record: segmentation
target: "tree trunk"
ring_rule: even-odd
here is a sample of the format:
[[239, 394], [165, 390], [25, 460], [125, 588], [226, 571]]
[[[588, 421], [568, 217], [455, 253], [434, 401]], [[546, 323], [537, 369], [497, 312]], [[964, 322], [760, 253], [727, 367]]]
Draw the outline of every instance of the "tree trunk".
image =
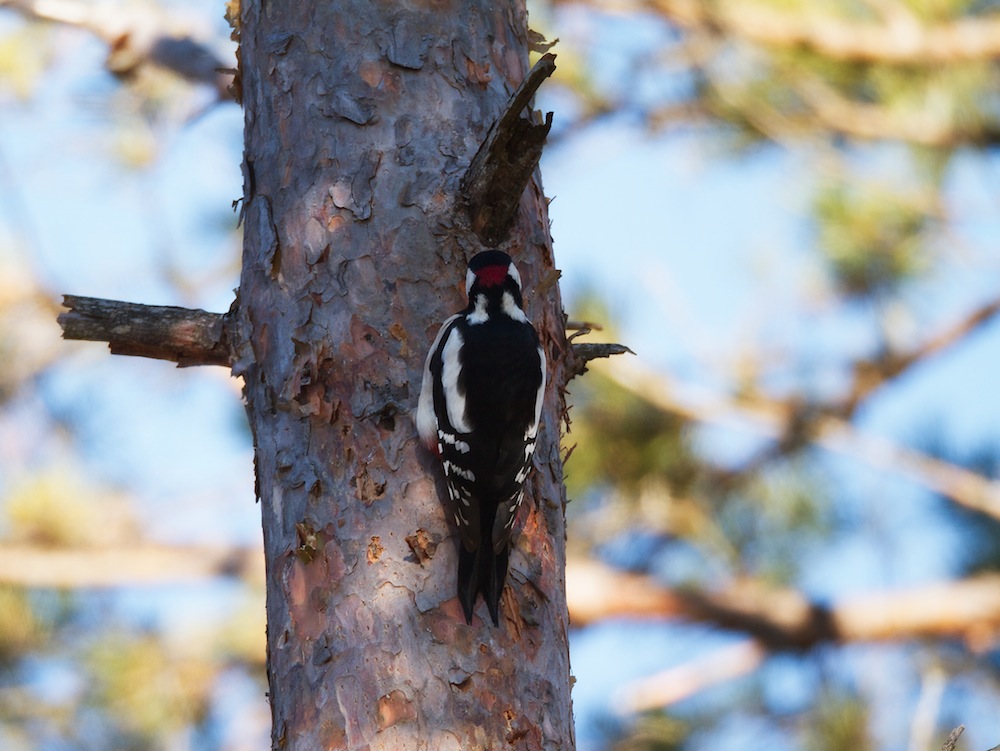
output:
[[559, 436], [568, 359], [544, 202], [537, 171], [523, 194], [513, 227], [501, 247], [513, 256], [524, 280], [527, 307], [549, 356], [550, 373], [542, 426], [498, 629], [489, 624], [482, 601], [472, 626], [466, 626], [455, 593], [456, 539], [443, 508], [441, 470], [418, 442], [413, 421], [424, 357], [439, 323], [462, 306], [466, 260], [485, 247], [470, 225], [461, 196], [463, 175], [512, 92], [529, 70], [524, 2], [438, 0], [430, 3], [375, 3], [365, 0], [320, 3], [243, 0], [241, 40], [246, 133], [245, 240], [234, 372], [245, 377], [247, 407], [255, 438], [257, 490], [262, 512], [267, 573], [268, 661], [274, 749], [573, 749], [564, 575], [564, 502]]

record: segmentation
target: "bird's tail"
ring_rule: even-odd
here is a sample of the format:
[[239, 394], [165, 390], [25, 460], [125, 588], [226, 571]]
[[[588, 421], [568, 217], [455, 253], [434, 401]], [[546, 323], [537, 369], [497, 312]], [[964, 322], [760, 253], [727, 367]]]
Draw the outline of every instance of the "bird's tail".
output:
[[506, 545], [499, 553], [495, 553], [489, 540], [483, 540], [476, 551], [467, 551], [463, 545], [459, 545], [458, 586], [458, 597], [461, 603], [467, 623], [471, 623], [477, 595], [481, 592], [486, 603], [494, 625], [499, 626], [499, 602], [507, 575], [509, 555]]

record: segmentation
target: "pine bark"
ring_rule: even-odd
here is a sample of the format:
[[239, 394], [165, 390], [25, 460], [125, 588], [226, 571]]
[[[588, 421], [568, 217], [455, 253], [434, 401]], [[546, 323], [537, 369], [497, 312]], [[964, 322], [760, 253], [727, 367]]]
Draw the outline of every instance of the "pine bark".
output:
[[469, 221], [462, 191], [462, 178], [508, 98], [529, 70], [524, 2], [438, 0], [426, 3], [375, 3], [365, 0], [320, 3], [244, 0], [241, 31], [245, 130], [245, 242], [233, 371], [245, 378], [247, 408], [255, 439], [257, 491], [261, 505], [267, 573], [268, 669], [275, 749], [573, 749], [564, 572], [564, 502], [559, 436], [568, 359], [544, 199], [537, 170], [524, 192], [512, 228], [500, 246], [514, 257], [524, 279], [527, 307], [549, 356], [550, 372], [542, 426], [498, 629], [489, 624], [481, 601], [472, 627], [465, 625], [455, 594], [455, 533], [444, 514], [441, 470], [419, 444], [413, 421], [424, 356], [440, 321], [462, 307], [466, 260], [484, 247]]

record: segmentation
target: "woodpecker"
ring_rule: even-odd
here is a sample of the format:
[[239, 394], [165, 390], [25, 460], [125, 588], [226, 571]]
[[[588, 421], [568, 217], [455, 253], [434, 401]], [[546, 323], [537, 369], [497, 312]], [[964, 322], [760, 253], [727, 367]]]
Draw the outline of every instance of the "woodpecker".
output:
[[519, 272], [508, 255], [495, 249], [479, 253], [470, 260], [466, 277], [467, 307], [444, 321], [426, 358], [417, 413], [417, 425], [420, 438], [442, 463], [451, 507], [459, 533], [458, 595], [467, 623], [471, 624], [477, 594], [482, 593], [494, 625], [498, 625], [499, 600], [507, 574], [510, 539], [517, 511], [523, 499], [523, 485], [531, 468], [546, 383], [546, 358], [536, 332], [524, 312]]

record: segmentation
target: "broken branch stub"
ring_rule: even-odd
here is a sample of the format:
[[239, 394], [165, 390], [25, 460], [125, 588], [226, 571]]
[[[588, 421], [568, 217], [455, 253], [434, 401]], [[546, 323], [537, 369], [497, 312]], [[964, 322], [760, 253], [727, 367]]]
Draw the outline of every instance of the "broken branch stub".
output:
[[541, 58], [511, 97], [500, 116], [491, 127], [482, 145], [472, 161], [462, 181], [462, 187], [473, 230], [486, 245], [495, 246], [505, 237], [510, 228], [522, 193], [540, 159], [543, 146], [552, 123], [552, 113], [546, 113], [543, 123], [536, 123], [534, 117], [522, 118], [521, 114], [543, 81], [555, 71], [555, 55], [550, 53]]
[[157, 306], [70, 295], [65, 295], [62, 303], [68, 310], [57, 317], [65, 339], [107, 342], [112, 354], [139, 356], [176, 362], [180, 367], [200, 365], [218, 365], [231, 367], [232, 358], [230, 330], [232, 313], [223, 314], [171, 306]]
[[625, 345], [614, 343], [573, 343], [572, 349], [571, 363], [568, 370], [572, 377], [579, 376], [586, 372], [588, 363], [592, 360], [602, 358], [608, 358], [616, 355], [627, 354], [635, 354], [630, 348]]

